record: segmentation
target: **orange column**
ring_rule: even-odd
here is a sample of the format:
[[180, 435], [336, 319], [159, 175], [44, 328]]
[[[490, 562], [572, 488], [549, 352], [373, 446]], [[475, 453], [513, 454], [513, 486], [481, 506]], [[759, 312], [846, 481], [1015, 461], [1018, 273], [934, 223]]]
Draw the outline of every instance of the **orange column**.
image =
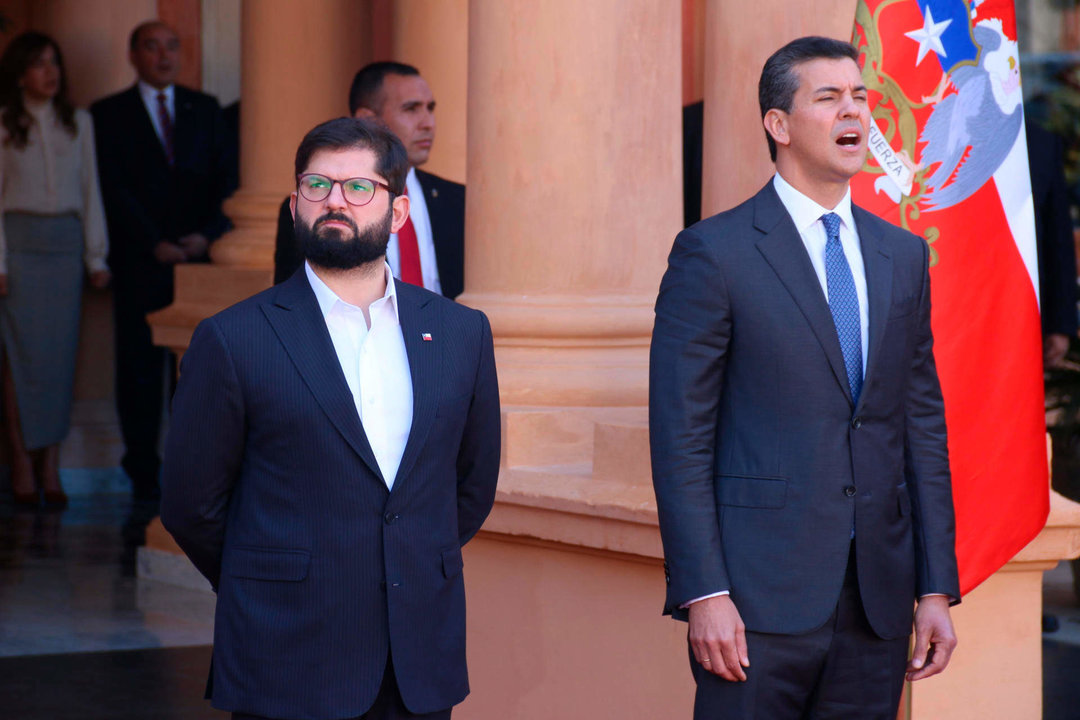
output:
[[441, 0], [435, 3], [428, 0], [396, 0], [393, 5], [393, 59], [417, 66], [431, 88], [437, 103], [436, 139], [429, 160], [422, 169], [458, 182], [465, 182], [468, 43], [468, 0]]
[[157, 0], [157, 17], [175, 30], [180, 40], [180, 72], [177, 80], [178, 84], [200, 90], [202, 86], [202, 37], [203, 25], [201, 0]]
[[348, 114], [347, 95], [354, 72], [370, 59], [370, 9], [367, 2], [351, 0], [319, 0], [315, 5], [284, 0], [244, 0], [242, 11], [241, 187], [226, 205], [226, 211], [236, 228], [212, 246], [211, 254], [215, 264], [266, 269], [271, 267], [276, 222], [281, 201], [294, 188], [293, 163], [296, 148], [305, 133], [319, 122]]
[[821, 35], [847, 40], [851, 37], [856, 0], [817, 0], [805, 3], [794, 3], [783, 0], [762, 0], [752, 3], [732, 2], [728, 0], [706, 0], [705, 23], [704, 120], [702, 207], [704, 217], [732, 207], [755, 193], [773, 173], [757, 101], [757, 85], [762, 65], [772, 53], [791, 40], [805, 35]]
[[647, 399], [647, 360], [653, 305], [668, 250], [681, 224], [681, 97], [680, 4], [638, 0], [555, 1], [540, 3], [524, 0], [470, 0], [469, 9], [468, 144], [468, 203], [466, 215], [466, 294], [459, 300], [487, 311], [493, 326], [503, 399], [508, 404], [572, 406], [644, 406]]

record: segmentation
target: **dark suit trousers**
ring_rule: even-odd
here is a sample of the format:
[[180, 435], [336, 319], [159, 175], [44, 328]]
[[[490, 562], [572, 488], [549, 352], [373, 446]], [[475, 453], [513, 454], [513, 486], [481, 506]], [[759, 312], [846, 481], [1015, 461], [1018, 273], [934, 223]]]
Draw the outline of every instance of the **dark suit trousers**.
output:
[[[397, 685], [392, 663], [388, 658], [383, 680], [381, 687], [372, 707], [364, 715], [348, 720], [451, 720], [451, 708], [431, 713], [419, 714], [411, 713], [404, 705]], [[232, 720], [289, 720], [239, 713], [233, 713]]]
[[116, 385], [117, 408], [125, 449], [121, 464], [132, 481], [134, 497], [139, 500], [155, 500], [159, 496], [158, 481], [160, 458], [157, 450], [162, 416], [167, 362], [172, 372], [170, 378], [175, 376], [174, 360], [168, 350], [153, 345], [150, 328], [143, 312], [119, 292], [114, 298]]
[[822, 627], [804, 635], [776, 635], [753, 632], [746, 632], [750, 665], [745, 683], [729, 682], [704, 670], [690, 652], [690, 663], [697, 686], [694, 720], [895, 720], [901, 695], [910, 637], [882, 641], [871, 629], [864, 613], [859, 594], [853, 544], [845, 579], [836, 608], [828, 621]]

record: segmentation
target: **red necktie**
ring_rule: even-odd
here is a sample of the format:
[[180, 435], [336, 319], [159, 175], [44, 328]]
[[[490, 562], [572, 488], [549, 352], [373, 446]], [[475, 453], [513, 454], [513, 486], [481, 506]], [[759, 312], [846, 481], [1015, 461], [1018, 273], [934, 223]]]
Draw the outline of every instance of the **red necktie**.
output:
[[[398, 231], [398, 242], [401, 280], [411, 284], [423, 287], [423, 280], [416, 231], [410, 214], [404, 224]], [[404, 195], [408, 194], [406, 189]]]
[[174, 159], [173, 136], [173, 126], [171, 118], [169, 114], [166, 102], [166, 93], [160, 92], [156, 95], [158, 102], [158, 117], [162, 133], [162, 138], [163, 146], [168, 163], [172, 166]]

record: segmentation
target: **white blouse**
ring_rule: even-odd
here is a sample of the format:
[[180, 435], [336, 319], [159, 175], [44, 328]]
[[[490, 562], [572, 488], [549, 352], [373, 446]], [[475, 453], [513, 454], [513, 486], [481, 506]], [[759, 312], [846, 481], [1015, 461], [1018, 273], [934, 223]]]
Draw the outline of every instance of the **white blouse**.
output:
[[[0, 124], [0, 212], [17, 211], [43, 215], [56, 215], [74, 212], [81, 218], [84, 240], [84, 262], [89, 272], [107, 269], [108, 238], [99, 187], [92, 120], [88, 112], [80, 109], [75, 111], [76, 133], [74, 137], [60, 122], [51, 101], [43, 104], [26, 103], [27, 110], [33, 119], [25, 148], [17, 148], [7, 142], [9, 132]], [[0, 274], [7, 274], [7, 246], [2, 223], [0, 223]]]

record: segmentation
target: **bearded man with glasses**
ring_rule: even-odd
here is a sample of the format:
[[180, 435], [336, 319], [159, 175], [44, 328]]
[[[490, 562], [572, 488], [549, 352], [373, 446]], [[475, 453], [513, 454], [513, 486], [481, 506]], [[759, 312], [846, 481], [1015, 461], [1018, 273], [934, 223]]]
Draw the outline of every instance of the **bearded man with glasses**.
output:
[[214, 706], [241, 718], [445, 719], [467, 693], [462, 546], [478, 531], [493, 504], [500, 453], [500, 410], [490, 327], [485, 315], [393, 277], [385, 256], [389, 238], [408, 218], [410, 200], [403, 192], [409, 165], [404, 146], [390, 131], [370, 121], [342, 117], [318, 126], [306, 135], [296, 154], [297, 188], [289, 202], [305, 264], [292, 278], [200, 323], [183, 359], [163, 471], [161, 520], [218, 594], [210, 694]]

